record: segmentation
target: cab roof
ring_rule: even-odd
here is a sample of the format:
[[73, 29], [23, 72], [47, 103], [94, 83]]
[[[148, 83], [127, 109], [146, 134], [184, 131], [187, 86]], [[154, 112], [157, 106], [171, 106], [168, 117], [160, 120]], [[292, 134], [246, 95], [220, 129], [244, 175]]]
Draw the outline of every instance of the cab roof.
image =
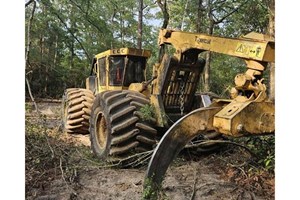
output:
[[108, 56], [126, 55], [137, 56], [149, 58], [151, 55], [151, 51], [142, 49], [128, 48], [120, 48], [116, 49], [113, 49], [107, 50], [103, 52], [96, 55], [95, 56], [96, 59], [102, 58]]

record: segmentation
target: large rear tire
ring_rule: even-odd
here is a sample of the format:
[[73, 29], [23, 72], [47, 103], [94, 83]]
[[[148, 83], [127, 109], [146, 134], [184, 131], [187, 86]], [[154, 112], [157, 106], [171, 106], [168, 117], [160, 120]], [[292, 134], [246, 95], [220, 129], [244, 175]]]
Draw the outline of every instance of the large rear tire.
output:
[[72, 134], [88, 134], [89, 132], [89, 121], [91, 112], [91, 108], [95, 97], [93, 93], [89, 90], [81, 88], [70, 88], [65, 90], [62, 100], [62, 127], [64, 132]]
[[134, 152], [147, 151], [152, 149], [156, 143], [155, 137], [157, 132], [151, 123], [146, 121], [143, 121], [140, 115], [139, 109], [150, 102], [143, 94], [133, 91], [123, 90], [121, 91], [106, 91], [97, 95], [92, 108], [90, 124], [90, 137], [92, 149], [95, 155], [101, 159], [105, 159], [108, 155], [120, 157]]

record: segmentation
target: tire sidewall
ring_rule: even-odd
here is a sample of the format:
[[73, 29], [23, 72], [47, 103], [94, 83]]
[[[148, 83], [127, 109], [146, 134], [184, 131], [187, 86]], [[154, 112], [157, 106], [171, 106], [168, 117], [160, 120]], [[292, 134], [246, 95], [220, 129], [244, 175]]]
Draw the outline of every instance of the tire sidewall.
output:
[[[104, 159], [108, 156], [111, 144], [111, 129], [110, 124], [108, 120], [108, 115], [106, 109], [103, 109], [103, 102], [102, 95], [98, 94], [93, 104], [91, 113], [90, 124], [90, 136], [91, 146], [93, 151], [100, 159]], [[97, 124], [99, 121], [98, 117], [102, 117], [105, 119], [106, 123], [106, 128], [107, 130], [105, 146], [104, 147], [100, 147], [97, 135]]]

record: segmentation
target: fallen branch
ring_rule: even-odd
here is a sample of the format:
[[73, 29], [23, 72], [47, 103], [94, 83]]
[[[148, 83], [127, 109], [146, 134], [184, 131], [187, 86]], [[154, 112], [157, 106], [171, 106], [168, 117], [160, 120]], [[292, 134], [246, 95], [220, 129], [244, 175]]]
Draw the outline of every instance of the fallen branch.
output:
[[37, 105], [31, 92], [31, 90], [29, 82], [26, 76], [25, 80], [26, 78], [26, 83], [30, 97], [32, 101], [34, 104], [35, 108], [38, 114], [39, 111]]
[[88, 159], [82, 155], [82, 154], [77, 148], [76, 151], [80, 156], [81, 159], [82, 157], [82, 159], [91, 163], [96, 164], [97, 167], [101, 167], [102, 165], [101, 164], [90, 159]]
[[62, 160], [60, 156], [60, 160], [58, 161], [60, 161], [60, 165], [59, 166], [62, 174], [62, 178], [66, 185], [70, 193], [71, 192], [73, 194], [77, 195], [72, 189], [72, 187], [71, 189], [65, 178], [63, 169], [62, 168]]
[[60, 99], [50, 99], [42, 98], [38, 98], [37, 97], [36, 102], [41, 103], [60, 103], [63, 101]]
[[52, 154], [51, 156], [52, 160], [55, 156], [54, 150], [53, 149], [50, 144], [47, 133], [45, 131], [44, 134], [47, 142], [47, 144]]
[[129, 167], [127, 166], [135, 167], [143, 164], [148, 160], [151, 158], [152, 152], [151, 150], [149, 153], [145, 153], [145, 155], [143, 155], [137, 159], [132, 162], [131, 162], [127, 164], [123, 166], [125, 167]]
[[68, 187], [69, 187], [64, 175], [64, 172], [62, 168], [62, 159], [61, 158], [59, 159], [60, 163], [59, 166], [61, 171], [61, 175], [63, 180], [66, 184]]
[[[126, 167], [130, 166], [127, 164], [123, 165], [122, 163], [126, 163], [126, 161], [130, 161], [131, 159], [140, 157], [141, 155], [141, 157], [146, 154], [148, 155], [151, 155], [152, 154], [154, 150], [150, 150], [150, 151], [143, 152], [141, 153], [137, 153], [135, 154], [122, 159], [118, 159], [114, 161], [110, 161], [114, 164], [104, 166], [106, 167], [110, 167], [121, 166], [125, 166], [123, 167], [128, 166]], [[150, 158], [152, 156], [148, 157]]]

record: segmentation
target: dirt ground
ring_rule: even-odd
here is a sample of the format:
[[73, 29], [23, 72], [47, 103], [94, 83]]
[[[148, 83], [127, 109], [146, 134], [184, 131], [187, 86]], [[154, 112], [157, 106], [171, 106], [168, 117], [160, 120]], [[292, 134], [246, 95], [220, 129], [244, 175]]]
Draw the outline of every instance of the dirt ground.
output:
[[[40, 116], [35, 113], [31, 104], [27, 104], [26, 111], [26, 199], [49, 200], [81, 199], [118, 200], [128, 199], [137, 200], [142, 198], [144, 177], [146, 172], [147, 165], [140, 166], [136, 168], [130, 168], [124, 169], [117, 167], [109, 167], [109, 163], [98, 162], [93, 156], [90, 150], [89, 137], [85, 136], [75, 138], [69, 135], [62, 134], [60, 128], [60, 103], [37, 103], [41, 114]], [[213, 152], [212, 154], [192, 155], [186, 153], [180, 155], [168, 170], [163, 183], [162, 195], [162, 199], [178, 200], [193, 199], [197, 200], [234, 199], [239, 199], [243, 200], [252, 199], [274, 199], [274, 177], [256, 176], [251, 176], [247, 173], [232, 160], [239, 157], [239, 164], [248, 162], [249, 156], [241, 159], [246, 153], [239, 150], [226, 148], [220, 152]], [[39, 133], [47, 135], [43, 138], [37, 139]]]

